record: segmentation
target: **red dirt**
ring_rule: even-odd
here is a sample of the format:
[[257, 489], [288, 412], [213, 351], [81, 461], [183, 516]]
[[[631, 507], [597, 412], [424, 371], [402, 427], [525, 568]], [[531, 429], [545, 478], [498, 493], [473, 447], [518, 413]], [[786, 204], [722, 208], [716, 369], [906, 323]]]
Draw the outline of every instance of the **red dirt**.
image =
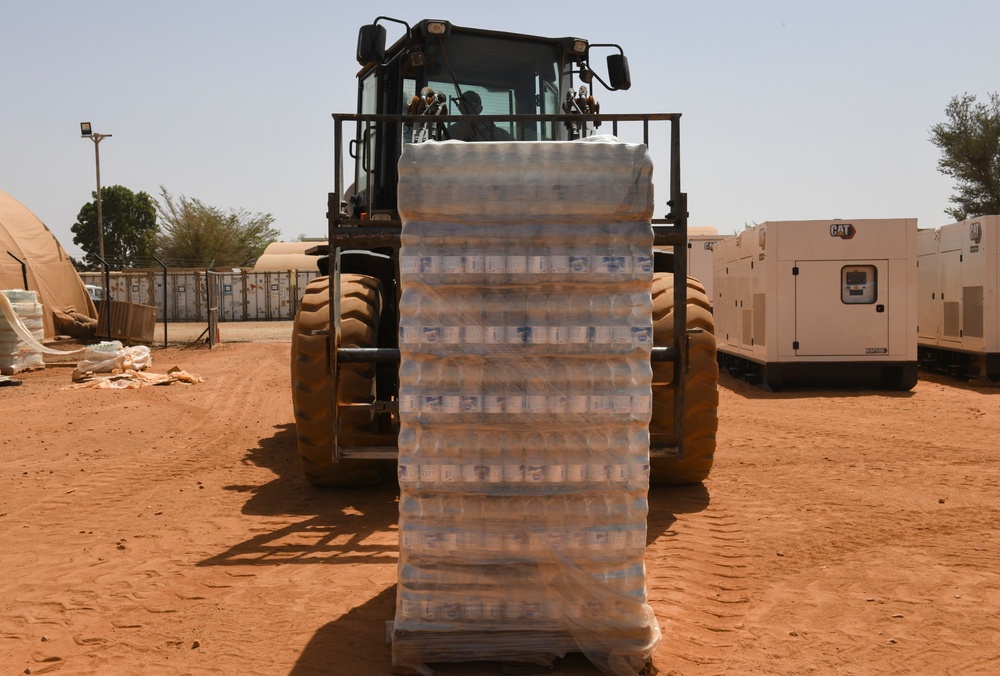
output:
[[[58, 367], [21, 374], [21, 387], [0, 387], [0, 440], [5, 470], [0, 478], [0, 662], [3, 673], [144, 674], [388, 674], [391, 666], [384, 625], [394, 614], [397, 536], [396, 487], [342, 492], [315, 490], [304, 483], [297, 465], [289, 390], [288, 341], [154, 350], [153, 372], [176, 366], [206, 378], [205, 383], [118, 391], [68, 389], [70, 368]], [[649, 597], [664, 634], [654, 660], [661, 674], [1000, 673], [999, 464], [996, 433], [1000, 412], [1000, 389], [980, 388], [924, 373], [909, 393], [817, 390], [772, 394], [723, 376], [716, 469], [704, 486], [652, 490], [647, 555]], [[440, 666], [440, 674], [497, 674], [498, 665], [486, 663]], [[577, 656], [561, 661], [551, 674], [596, 674]]]

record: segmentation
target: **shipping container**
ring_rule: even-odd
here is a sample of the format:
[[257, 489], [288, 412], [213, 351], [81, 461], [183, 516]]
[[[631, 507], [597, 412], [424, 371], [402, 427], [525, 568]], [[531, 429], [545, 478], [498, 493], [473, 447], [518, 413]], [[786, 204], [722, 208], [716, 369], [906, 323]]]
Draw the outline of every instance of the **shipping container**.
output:
[[917, 228], [915, 219], [861, 219], [764, 222], [714, 245], [714, 308], [720, 365], [731, 373], [776, 390], [787, 386], [858, 385], [907, 390], [917, 381]]

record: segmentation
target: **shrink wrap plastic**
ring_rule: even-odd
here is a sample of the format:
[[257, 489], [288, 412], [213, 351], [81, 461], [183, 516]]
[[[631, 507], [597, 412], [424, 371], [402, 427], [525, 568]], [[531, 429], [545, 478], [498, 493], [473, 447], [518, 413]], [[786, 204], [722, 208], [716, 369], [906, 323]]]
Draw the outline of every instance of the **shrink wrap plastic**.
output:
[[400, 561], [393, 645], [394, 666], [430, 674], [427, 663], [498, 659], [546, 664], [568, 652], [581, 652], [608, 674], [640, 674], [660, 639], [658, 624], [646, 600], [644, 554], [646, 531], [651, 393], [652, 166], [644, 145], [627, 145], [610, 136], [573, 142], [495, 143], [432, 142], [406, 146], [399, 162], [399, 210], [402, 217], [399, 405]]
[[[9, 306], [12, 316], [8, 317], [6, 312], [0, 312], [0, 374], [12, 375], [25, 370], [42, 369], [45, 365], [41, 351], [35, 349], [19, 336], [17, 329], [28, 332], [36, 345], [40, 345], [44, 337], [42, 307], [37, 298], [37, 292], [22, 290], [0, 290], [8, 302], [4, 306]], [[15, 327], [16, 322], [20, 322], [21, 327]]]

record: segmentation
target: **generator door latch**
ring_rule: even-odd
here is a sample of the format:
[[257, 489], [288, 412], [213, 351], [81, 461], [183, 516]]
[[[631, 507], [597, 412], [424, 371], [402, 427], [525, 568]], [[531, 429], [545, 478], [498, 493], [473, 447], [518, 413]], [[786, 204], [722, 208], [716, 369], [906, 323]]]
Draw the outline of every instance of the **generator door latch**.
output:
[[876, 306], [876, 312], [879, 313], [883, 313], [885, 309], [883, 304], [879, 304], [877, 305]]

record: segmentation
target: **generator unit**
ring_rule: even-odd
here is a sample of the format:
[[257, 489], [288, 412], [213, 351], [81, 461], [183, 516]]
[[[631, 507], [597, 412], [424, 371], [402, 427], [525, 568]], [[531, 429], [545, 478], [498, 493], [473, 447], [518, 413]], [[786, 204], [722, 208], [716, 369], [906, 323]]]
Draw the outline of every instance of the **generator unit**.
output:
[[1000, 286], [1000, 250], [997, 239], [1000, 229], [1000, 216], [990, 215], [918, 232], [918, 353], [921, 366], [947, 371], [966, 378], [985, 378], [995, 382], [1000, 381], [1000, 313], [998, 309], [998, 290]]
[[856, 219], [764, 222], [714, 245], [714, 308], [719, 364], [730, 372], [775, 391], [790, 385], [859, 385], [904, 390], [912, 388], [917, 379], [916, 327], [917, 323], [917, 219]]
[[[689, 226], [688, 231], [687, 253], [686, 257], [687, 275], [696, 279], [705, 292], [710, 310], [713, 297], [712, 291], [714, 258], [714, 250], [716, 243], [724, 239], [727, 235], [720, 235], [715, 227], [709, 226]], [[674, 256], [675, 247], [654, 247], [654, 269], [658, 272], [674, 271]]]
[[716, 228], [709, 226], [695, 226], [689, 227], [687, 267], [689, 275], [699, 280], [705, 288], [706, 294], [711, 301], [713, 297], [714, 249], [717, 243], [726, 237], [719, 234]]

